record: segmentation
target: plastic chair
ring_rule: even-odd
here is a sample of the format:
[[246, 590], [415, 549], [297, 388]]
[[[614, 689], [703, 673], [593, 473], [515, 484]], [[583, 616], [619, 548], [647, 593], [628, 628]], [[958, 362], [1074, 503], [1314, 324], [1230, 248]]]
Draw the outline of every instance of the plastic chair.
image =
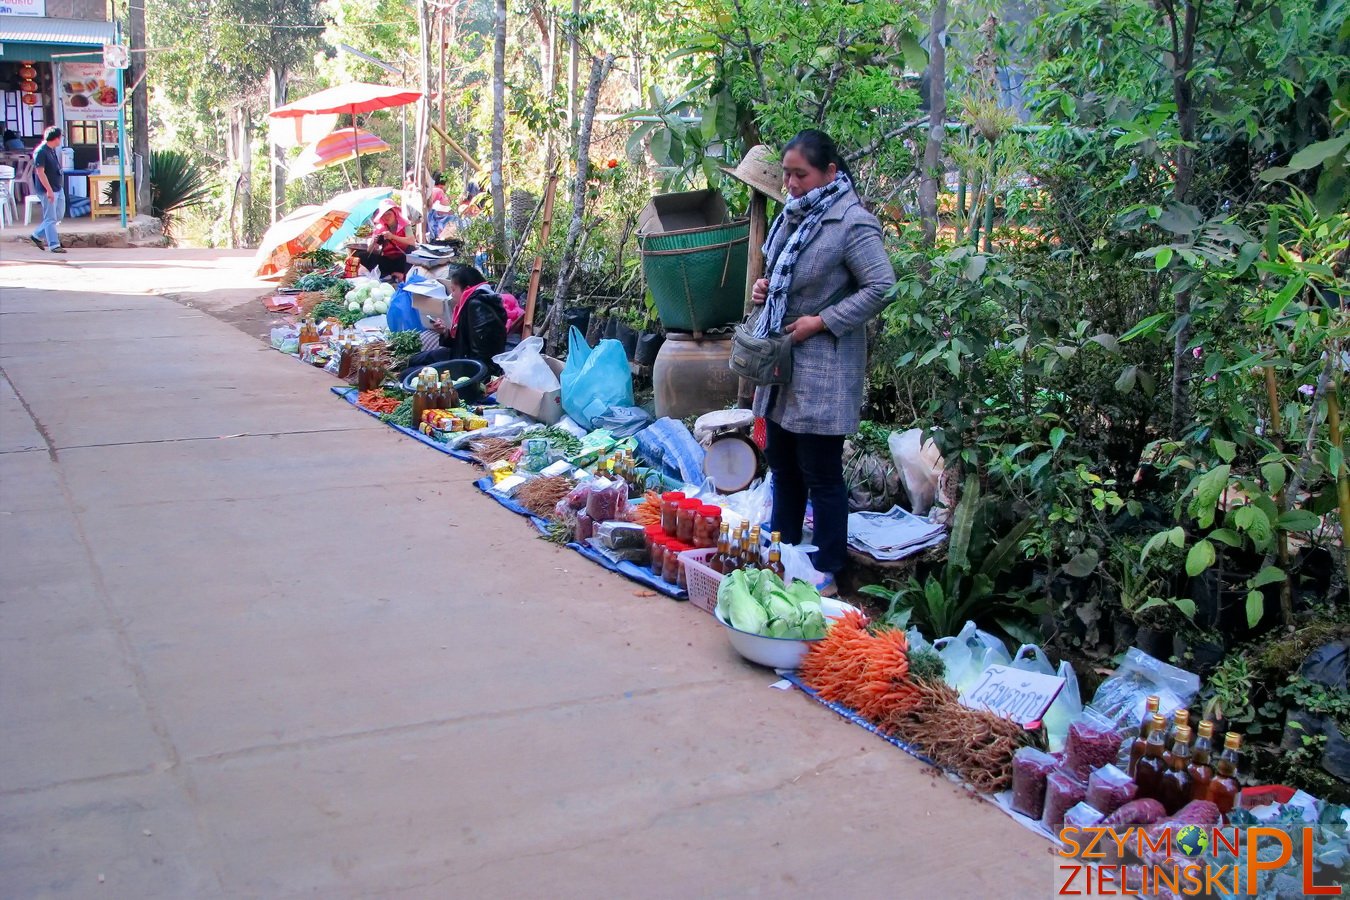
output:
[[0, 227], [4, 227], [17, 221], [17, 207], [13, 196], [15, 173], [15, 167], [0, 164]]
[[25, 199], [24, 210], [24, 225], [31, 225], [31, 215], [34, 207], [38, 208], [39, 221], [41, 218], [41, 212], [42, 200], [40, 196], [34, 193], [29, 193]]

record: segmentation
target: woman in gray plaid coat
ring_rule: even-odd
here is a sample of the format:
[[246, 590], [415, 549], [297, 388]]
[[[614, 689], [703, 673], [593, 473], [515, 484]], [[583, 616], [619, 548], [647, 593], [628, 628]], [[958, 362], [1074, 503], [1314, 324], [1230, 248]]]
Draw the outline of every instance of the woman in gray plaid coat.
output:
[[765, 247], [767, 277], [756, 282], [753, 291], [754, 302], [766, 305], [762, 315], [772, 329], [790, 333], [794, 344], [792, 381], [784, 386], [758, 388], [753, 409], [767, 419], [768, 439], [766, 454], [773, 476], [773, 527], [787, 543], [800, 544], [808, 497], [814, 511], [815, 568], [827, 574], [826, 594], [833, 588], [833, 578], [847, 563], [848, 500], [842, 465], [843, 443], [859, 426], [867, 358], [866, 323], [888, 304], [887, 292], [895, 281], [894, 269], [883, 246], [880, 222], [862, 206], [853, 188], [847, 167], [831, 137], [815, 129], [799, 133], [783, 148], [782, 161], [789, 200], [772, 225]]

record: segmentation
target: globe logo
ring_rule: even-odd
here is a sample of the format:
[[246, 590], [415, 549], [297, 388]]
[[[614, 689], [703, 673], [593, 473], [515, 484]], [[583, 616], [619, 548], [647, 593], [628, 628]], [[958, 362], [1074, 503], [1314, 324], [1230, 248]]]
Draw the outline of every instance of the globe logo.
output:
[[1180, 829], [1175, 836], [1174, 845], [1187, 856], [1193, 858], [1203, 853], [1208, 849], [1210, 841], [1209, 834], [1201, 827], [1197, 825], [1187, 825]]

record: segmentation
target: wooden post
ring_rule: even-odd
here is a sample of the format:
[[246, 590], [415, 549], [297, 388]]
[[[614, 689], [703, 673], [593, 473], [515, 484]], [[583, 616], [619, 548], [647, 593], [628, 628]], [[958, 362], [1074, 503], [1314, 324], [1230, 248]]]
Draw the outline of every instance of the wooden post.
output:
[[529, 283], [523, 321], [522, 338], [529, 338], [533, 332], [533, 324], [544, 259], [544, 252], [550, 235], [553, 218], [554, 203], [559, 176], [556, 167], [551, 173], [546, 188], [544, 199], [543, 218], [540, 235], [540, 251], [533, 263]]
[[[752, 188], [750, 197], [746, 287], [744, 302], [744, 313], [747, 317], [754, 308], [752, 291], [755, 281], [762, 277], [765, 263], [763, 247], [768, 231], [767, 210], [768, 199], [766, 195]], [[746, 379], [740, 379], [738, 393], [738, 407], [743, 408], [750, 408], [753, 402], [754, 385]]]

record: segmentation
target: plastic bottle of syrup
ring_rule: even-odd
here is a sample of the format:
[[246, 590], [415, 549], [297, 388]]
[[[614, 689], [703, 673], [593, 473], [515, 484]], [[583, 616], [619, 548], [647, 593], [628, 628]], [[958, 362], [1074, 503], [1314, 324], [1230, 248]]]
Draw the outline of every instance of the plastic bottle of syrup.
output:
[[1166, 723], [1162, 714], [1156, 713], [1152, 715], [1150, 731], [1143, 758], [1138, 762], [1134, 776], [1137, 786], [1137, 798], [1160, 800], [1162, 777], [1167, 768], [1164, 759], [1165, 749]]
[[1172, 722], [1167, 730], [1166, 737], [1164, 743], [1169, 754], [1176, 740], [1176, 733], [1182, 727], [1190, 728], [1189, 714], [1189, 710], [1183, 708], [1175, 711]]
[[781, 555], [781, 540], [780, 533], [775, 531], [771, 533], [771, 540], [768, 552], [768, 558], [765, 568], [769, 571], [777, 575], [781, 580], [785, 575], [785, 568], [782, 562]]
[[730, 523], [723, 522], [720, 527], [717, 544], [717, 552], [707, 559], [709, 567], [722, 574], [726, 574], [729, 554], [730, 554]]
[[412, 425], [414, 429], [419, 428], [422, 423], [422, 417], [425, 411], [430, 408], [428, 404], [429, 400], [429, 392], [428, 385], [419, 377], [416, 384], [412, 407]]
[[1176, 729], [1175, 741], [1167, 757], [1169, 765], [1168, 770], [1162, 776], [1160, 782], [1159, 800], [1169, 815], [1174, 814], [1191, 799], [1191, 780], [1188, 771], [1191, 756], [1190, 751], [1191, 729], [1184, 725]]
[[1131, 746], [1127, 774], [1134, 777], [1139, 760], [1143, 758], [1149, 733], [1152, 727], [1152, 717], [1159, 711], [1160, 701], [1159, 696], [1148, 696], [1146, 703], [1146, 709], [1138, 735]]
[[1215, 765], [1215, 774], [1210, 784], [1207, 799], [1216, 804], [1225, 817], [1234, 807], [1240, 787], [1236, 778], [1241, 753], [1242, 736], [1235, 732], [1228, 732], [1225, 737], [1224, 747]]
[[1191, 779], [1191, 800], [1204, 800], [1208, 798], [1209, 787], [1215, 773], [1211, 763], [1212, 749], [1213, 721], [1206, 720], [1199, 723], [1196, 739], [1191, 751], [1191, 759], [1187, 769]]
[[761, 544], [761, 530], [758, 525], [750, 529], [747, 541], [742, 548], [743, 558], [743, 567], [749, 569], [758, 569], [763, 568], [763, 558]]

